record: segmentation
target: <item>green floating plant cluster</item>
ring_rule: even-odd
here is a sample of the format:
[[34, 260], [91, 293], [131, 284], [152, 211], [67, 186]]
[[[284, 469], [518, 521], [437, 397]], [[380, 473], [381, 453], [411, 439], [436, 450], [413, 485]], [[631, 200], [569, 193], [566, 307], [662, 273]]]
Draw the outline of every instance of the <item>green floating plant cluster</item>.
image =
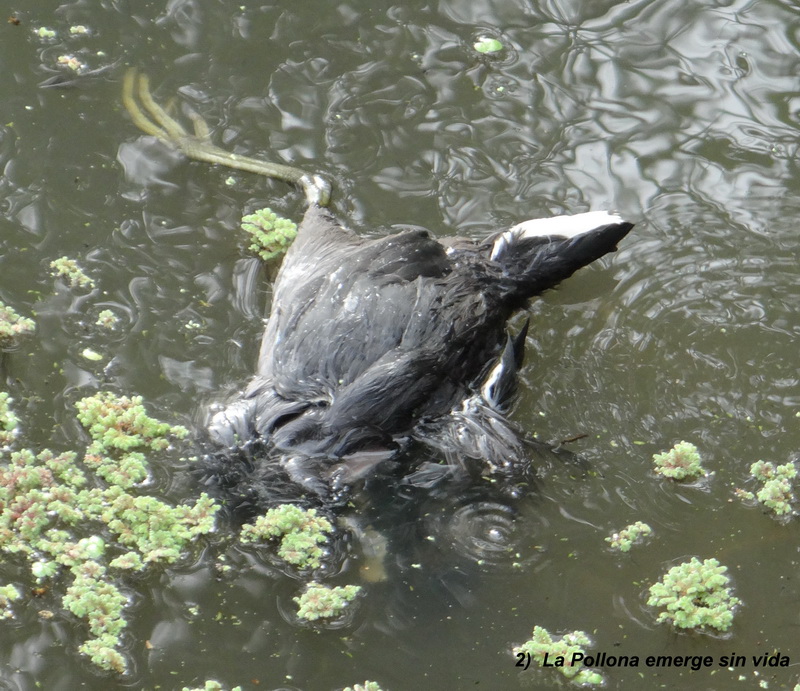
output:
[[765, 506], [779, 516], [786, 516], [793, 513], [793, 504], [795, 500], [793, 484], [798, 472], [795, 464], [791, 462], [777, 466], [771, 462], [759, 461], [750, 466], [750, 474], [762, 485], [754, 494], [740, 490], [736, 491], [739, 496], [746, 499], [756, 499]]
[[264, 208], [242, 218], [241, 226], [243, 230], [250, 234], [252, 240], [249, 249], [257, 254], [265, 261], [275, 258], [286, 251], [297, 235], [297, 225], [290, 220], [279, 216], [268, 208]]
[[377, 682], [370, 681], [366, 681], [362, 684], [356, 684], [351, 687], [347, 687], [342, 691], [383, 691], [380, 686]]
[[497, 53], [503, 50], [504, 48], [503, 44], [498, 39], [488, 36], [483, 36], [478, 38], [473, 45], [474, 50], [480, 53], [487, 54]]
[[11, 307], [0, 301], [0, 348], [9, 348], [14, 346], [19, 338], [27, 335], [33, 332], [35, 328], [35, 324], [33, 320], [21, 316]]
[[244, 543], [274, 540], [279, 540], [277, 555], [288, 563], [301, 569], [315, 569], [320, 567], [322, 558], [325, 553], [321, 545], [327, 541], [327, 535], [333, 532], [333, 527], [328, 519], [317, 515], [316, 509], [304, 509], [292, 504], [285, 504], [268, 510], [266, 514], [257, 518], [255, 522], [244, 526], [239, 539]]
[[557, 658], [561, 657], [564, 662], [564, 666], [554, 666], [564, 676], [576, 685], [599, 685], [605, 681], [600, 673], [579, 664], [572, 665], [573, 655], [580, 653], [585, 653], [585, 649], [591, 646], [592, 641], [584, 631], [575, 631], [555, 638], [543, 627], [535, 626], [530, 640], [514, 648], [514, 655], [522, 653], [537, 661], [540, 667], [545, 662], [546, 656], [550, 663]]
[[84, 272], [75, 260], [64, 256], [50, 262], [51, 275], [62, 278], [66, 281], [71, 288], [93, 289], [95, 286], [95, 281]]
[[191, 505], [174, 506], [154, 497], [130, 493], [149, 473], [144, 452], [164, 449], [169, 444], [168, 435], [185, 437], [186, 429], [165, 424], [147, 416], [140, 399], [101, 393], [78, 401], [79, 418], [93, 439], [81, 463], [76, 452], [56, 454], [47, 449], [37, 454], [27, 449], [0, 454], [0, 552], [27, 558], [32, 578], [40, 582], [49, 580], [53, 586], [67, 585], [62, 602], [65, 609], [87, 622], [91, 636], [79, 649], [102, 669], [124, 673], [127, 661], [119, 650], [120, 636], [127, 624], [124, 614], [128, 599], [117, 583], [126, 571], [141, 570], [151, 564], [176, 562], [191, 546], [198, 536], [213, 531], [218, 506], [204, 493]]
[[[262, 541], [277, 541], [277, 555], [287, 563], [302, 570], [320, 569], [325, 552], [323, 546], [335, 529], [327, 518], [317, 515], [316, 509], [305, 509], [292, 504], [285, 504], [268, 510], [265, 515], [258, 517], [254, 523], [243, 526], [239, 539], [244, 544]], [[361, 591], [361, 587], [354, 585], [331, 587], [310, 581], [302, 594], [293, 598], [298, 607], [298, 617], [310, 621], [337, 618]]]
[[706, 475], [697, 447], [693, 444], [685, 441], [681, 441], [668, 451], [663, 453], [654, 455], [653, 460], [655, 467], [655, 472], [665, 477], [677, 480], [694, 479]]
[[627, 526], [623, 529], [604, 539], [609, 543], [611, 548], [623, 552], [629, 552], [634, 543], [652, 534], [652, 528], [641, 520]]
[[98, 317], [95, 323], [96, 325], [110, 330], [115, 328], [119, 321], [119, 317], [111, 309], [106, 309], [99, 312]]
[[18, 426], [19, 420], [10, 407], [12, 400], [6, 392], [0, 392], [0, 448], [4, 446], [9, 445], [18, 434]]
[[[183, 687], [181, 691], [224, 691], [224, 687], [218, 682], [214, 680], [206, 681], [202, 687], [188, 688], [190, 687]], [[242, 689], [239, 685], [231, 689], [231, 691], [242, 691]]]
[[81, 351], [81, 356], [86, 359], [92, 362], [98, 362], [103, 359], [103, 355], [92, 349], [87, 347]]
[[[57, 37], [58, 33], [56, 30], [42, 26], [43, 27], [34, 28], [33, 31], [36, 36], [43, 39], [53, 39]], [[84, 25], [73, 25], [69, 27], [69, 35], [73, 37], [76, 36], [84, 36], [90, 34], [91, 30]]]
[[75, 72], [83, 72], [87, 67], [87, 65], [73, 54], [58, 55], [56, 61], [59, 66], [67, 67]]
[[310, 621], [321, 619], [330, 619], [338, 617], [357, 596], [361, 590], [361, 586], [353, 585], [330, 587], [314, 582], [307, 584], [304, 592], [299, 596], [292, 598], [298, 606], [298, 617]]
[[22, 593], [12, 584], [4, 586], [0, 586], [0, 619], [6, 619], [13, 618], [14, 614], [11, 608], [14, 601], [21, 599]]
[[148, 416], [139, 396], [129, 397], [115, 395], [109, 392], [103, 392], [83, 399], [76, 404], [79, 422], [88, 430], [92, 442], [86, 451], [85, 462], [97, 475], [113, 485], [126, 489], [147, 479], [148, 468], [143, 450], [161, 451], [169, 446], [169, 435], [182, 440], [188, 433], [186, 428], [162, 423]]
[[650, 595], [647, 605], [665, 609], [659, 614], [658, 621], [670, 622], [679, 628], [714, 629], [726, 632], [732, 624], [735, 608], [741, 601], [733, 595], [726, 567], [713, 558], [701, 561], [694, 556], [690, 561], [682, 563], [670, 569], [659, 582], [650, 587]]

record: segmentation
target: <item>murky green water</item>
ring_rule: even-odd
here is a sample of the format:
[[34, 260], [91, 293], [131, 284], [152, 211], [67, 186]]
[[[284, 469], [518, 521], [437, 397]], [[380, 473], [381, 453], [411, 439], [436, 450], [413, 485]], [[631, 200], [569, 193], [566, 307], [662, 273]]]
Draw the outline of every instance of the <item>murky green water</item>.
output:
[[[554, 632], [587, 630], [601, 652], [634, 655], [747, 655], [748, 665], [737, 670], [605, 669], [608, 688], [792, 688], [800, 676], [797, 522], [784, 525], [733, 497], [755, 459], [785, 463], [800, 447], [797, 340], [800, 95], [800, 10], [789, 0], [694, 2], [488, 2], [391, 3], [73, 2], [40, 1], [17, 8], [20, 25], [0, 24], [0, 299], [37, 319], [37, 335], [0, 360], [1, 389], [11, 392], [23, 424], [22, 445], [68, 449], [83, 444], [72, 403], [100, 388], [140, 394], [161, 417], [200, 427], [208, 404], [247, 380], [253, 368], [270, 285], [237, 230], [240, 215], [265, 205], [299, 218], [302, 198], [288, 186], [234, 173], [189, 162], [135, 129], [118, 103], [123, 68], [134, 64], [150, 74], [162, 101], [176, 93], [210, 121], [216, 142], [236, 152], [278, 158], [334, 178], [334, 211], [365, 234], [409, 223], [442, 234], [478, 235], [524, 218], [613, 207], [639, 224], [617, 253], [534, 304], [527, 366], [513, 417], [520, 427], [550, 441], [588, 435], [568, 445], [589, 467], [552, 462], [543, 467], [540, 487], [499, 520], [500, 538], [519, 552], [520, 569], [504, 558], [476, 564], [462, 529], [439, 525], [458, 508], [423, 499], [393, 528], [388, 582], [369, 586], [353, 621], [336, 630], [303, 629], [291, 616], [295, 583], [242, 552], [233, 552], [234, 572], [220, 579], [212, 567], [218, 553], [210, 546], [197, 560], [132, 583], [128, 647], [133, 673], [126, 680], [99, 677], [75, 649], [86, 631], [63, 613], [42, 621], [37, 611], [58, 606], [55, 595], [26, 599], [16, 620], [0, 624], [0, 687], [11, 689], [179, 688], [212, 679], [250, 689], [330, 690], [372, 678], [388, 690], [550, 688], [556, 677], [516, 668], [510, 650], [538, 624]], [[645, 606], [645, 589], [670, 566], [693, 555], [717, 558], [729, 567], [743, 604], [728, 635], [675, 634]], [[698, 444], [713, 475], [697, 485], [680, 486], [654, 478], [649, 457], [684, 438]], [[46, 267], [61, 254], [79, 259], [101, 288], [88, 296], [57, 288]], [[607, 551], [603, 537], [637, 519], [654, 527], [655, 539], [624, 557]], [[153, 489], [175, 499], [197, 494], [177, 460], [160, 460]], [[40, 88], [67, 53], [100, 70], [59, 88]], [[470, 46], [484, 32], [500, 39], [508, 49], [496, 59], [477, 55]], [[753, 668], [748, 657], [767, 650], [790, 656], [792, 668]], [[102, 336], [92, 324], [107, 306], [124, 316], [122, 329]], [[18, 565], [7, 559], [0, 569], [0, 584], [20, 578]], [[79, 353], [88, 346], [103, 354], [101, 363], [89, 363]], [[33, 35], [40, 25], [58, 30], [54, 40]], [[75, 23], [90, 27], [89, 36], [69, 36]]]

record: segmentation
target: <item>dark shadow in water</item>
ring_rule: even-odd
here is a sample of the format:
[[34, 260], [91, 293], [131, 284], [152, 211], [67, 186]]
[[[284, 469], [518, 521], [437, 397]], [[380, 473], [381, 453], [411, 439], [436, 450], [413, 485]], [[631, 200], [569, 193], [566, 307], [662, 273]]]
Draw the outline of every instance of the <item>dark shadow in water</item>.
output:
[[[381, 462], [369, 476], [325, 499], [295, 484], [263, 442], [253, 442], [238, 450], [209, 454], [197, 472], [204, 487], [224, 505], [224, 520], [232, 531], [279, 504], [291, 503], [316, 510], [337, 526], [323, 568], [314, 574], [315, 579], [346, 573], [350, 581], [371, 587], [369, 601], [361, 605], [373, 614], [356, 618], [364, 625], [386, 631], [418, 627], [420, 611], [426, 620], [435, 621], [449, 608], [470, 608], [487, 571], [503, 572], [535, 561], [539, 554], [530, 549], [543, 525], [529, 509], [538, 499], [540, 469], [564, 464], [586, 468], [586, 461], [570, 452], [530, 439], [523, 442], [527, 452], [527, 461], [488, 474], [475, 460], [459, 465], [441, 463], [434, 450], [417, 443], [392, 460]], [[265, 557], [274, 568], [295, 579], [306, 580], [308, 574], [299, 574]], [[410, 620], [403, 612], [416, 612]]]

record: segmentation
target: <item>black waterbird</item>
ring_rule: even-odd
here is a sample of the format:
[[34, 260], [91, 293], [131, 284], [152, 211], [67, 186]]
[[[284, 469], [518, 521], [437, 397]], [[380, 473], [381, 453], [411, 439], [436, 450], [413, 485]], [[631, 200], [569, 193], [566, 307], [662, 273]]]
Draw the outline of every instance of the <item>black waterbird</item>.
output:
[[[295, 483], [324, 497], [332, 486], [350, 483], [415, 441], [436, 449], [448, 462], [477, 459], [490, 471], [524, 462], [524, 446], [504, 416], [521, 365], [526, 328], [514, 338], [507, 333], [507, 320], [533, 298], [614, 249], [633, 226], [616, 214], [603, 211], [525, 221], [480, 241], [458, 238], [438, 240], [425, 231], [410, 230], [377, 239], [364, 239], [341, 225], [327, 209], [328, 188], [322, 179], [297, 169], [233, 155], [210, 144], [206, 126], [198, 119], [192, 136], [152, 101], [146, 79], [131, 72], [126, 78], [124, 103], [140, 128], [167, 141], [191, 157], [262, 173], [301, 185], [310, 204], [276, 278], [270, 315], [262, 340], [256, 375], [245, 390], [212, 418], [208, 429], [216, 442], [229, 449], [257, 443]], [[146, 113], [135, 103], [138, 96]]]

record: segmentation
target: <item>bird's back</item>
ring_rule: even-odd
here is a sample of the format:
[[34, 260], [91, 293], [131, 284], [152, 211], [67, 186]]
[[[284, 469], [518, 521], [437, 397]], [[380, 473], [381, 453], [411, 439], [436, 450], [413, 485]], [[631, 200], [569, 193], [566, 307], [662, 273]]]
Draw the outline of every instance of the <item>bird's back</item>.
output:
[[[463, 444], [458, 452], [487, 455], [492, 439], [508, 440], [514, 435], [503, 426], [501, 392], [509, 392], [521, 359], [522, 343], [512, 343], [506, 334], [506, 322], [515, 309], [586, 264], [612, 250], [632, 226], [616, 216], [601, 212], [521, 224], [484, 242], [461, 241], [448, 248], [420, 229], [367, 240], [340, 226], [327, 211], [312, 205], [308, 210], [276, 280], [270, 317], [263, 337], [256, 377], [239, 399], [213, 419], [211, 430], [227, 446], [257, 438], [268, 441], [278, 452], [292, 458], [316, 459], [310, 475], [340, 459], [357, 455], [380, 459], [415, 433], [434, 442]], [[491, 458], [515, 451], [503, 440]]]

